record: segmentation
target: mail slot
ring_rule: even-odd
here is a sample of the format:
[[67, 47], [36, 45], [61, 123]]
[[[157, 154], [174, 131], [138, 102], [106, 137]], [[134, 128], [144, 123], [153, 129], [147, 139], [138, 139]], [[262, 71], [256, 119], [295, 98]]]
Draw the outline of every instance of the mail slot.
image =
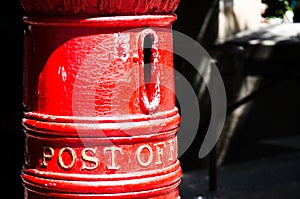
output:
[[25, 138], [25, 148], [24, 165], [21, 175], [25, 190], [24, 199], [50, 198], [159, 198], [180, 198], [178, 189], [182, 172], [177, 155], [177, 135], [180, 119], [175, 103], [175, 93], [172, 40], [172, 24], [177, 19], [174, 13], [179, 1], [116, 1], [40, 1], [20, 0], [25, 12], [24, 21], [27, 25], [24, 35], [24, 116], [22, 122]]

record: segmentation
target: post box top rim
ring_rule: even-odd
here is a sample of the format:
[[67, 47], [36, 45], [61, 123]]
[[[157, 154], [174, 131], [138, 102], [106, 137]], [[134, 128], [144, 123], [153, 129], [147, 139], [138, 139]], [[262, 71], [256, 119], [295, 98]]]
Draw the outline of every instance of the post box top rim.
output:
[[169, 26], [173, 24], [177, 18], [175, 14], [171, 15], [150, 15], [128, 16], [101, 17], [89, 18], [73, 18], [75, 17], [70, 18], [64, 17], [66, 18], [54, 17], [41, 17], [33, 16], [29, 17], [25, 16], [23, 17], [23, 21], [28, 24], [32, 26], [53, 26], [76, 27], [90, 27], [113, 28], [133, 28], [149, 26], [158, 27], [165, 27]]
[[26, 15], [35, 15], [58, 16], [85, 16], [89, 17], [112, 16], [134, 15], [157, 14], [173, 14], [177, 8], [179, 4], [180, 0], [159, 0], [155, 1], [151, 0], [117, 0], [113, 1], [109, 0], [99, 0], [91, 1], [83, 0], [79, 1], [53, 0], [19, 0], [19, 4], [20, 3]]

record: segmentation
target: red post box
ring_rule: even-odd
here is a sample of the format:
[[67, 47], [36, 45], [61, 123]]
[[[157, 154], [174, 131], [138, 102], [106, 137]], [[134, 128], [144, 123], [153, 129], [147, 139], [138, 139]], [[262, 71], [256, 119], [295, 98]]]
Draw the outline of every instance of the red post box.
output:
[[172, 24], [176, 19], [174, 12], [180, 0], [153, 1], [147, 0], [118, 0], [114, 1], [108, 0], [89, 1], [83, 0], [20, 0], [25, 12], [24, 20], [28, 26], [24, 36], [24, 104], [25, 110], [22, 122], [26, 136], [24, 164], [21, 176], [25, 187], [24, 199], [81, 198], [148, 198], [163, 199], [180, 198], [178, 188], [181, 176], [181, 168], [177, 156], [177, 134], [180, 118], [175, 104], [172, 38]]

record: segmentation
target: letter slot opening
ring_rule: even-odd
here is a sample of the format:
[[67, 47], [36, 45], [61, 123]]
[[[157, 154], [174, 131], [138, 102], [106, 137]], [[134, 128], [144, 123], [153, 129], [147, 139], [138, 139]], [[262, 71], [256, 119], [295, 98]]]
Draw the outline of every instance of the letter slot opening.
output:
[[152, 64], [153, 60], [152, 53], [153, 39], [149, 34], [144, 37], [143, 48], [143, 53], [144, 61], [143, 59], [144, 65], [144, 83], [146, 84], [146, 88], [148, 83], [149, 84], [151, 82], [152, 72]]

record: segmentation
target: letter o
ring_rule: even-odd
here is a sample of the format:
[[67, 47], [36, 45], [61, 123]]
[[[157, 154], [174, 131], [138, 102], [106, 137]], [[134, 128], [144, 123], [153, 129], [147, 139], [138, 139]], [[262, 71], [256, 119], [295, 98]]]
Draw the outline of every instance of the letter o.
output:
[[[59, 152], [58, 157], [59, 166], [63, 168], [63, 169], [67, 169], [67, 170], [72, 168], [74, 166], [77, 156], [76, 158], [76, 154], [75, 152], [72, 148], [66, 147], [62, 148]], [[65, 151], [69, 152], [71, 155], [72, 160], [70, 164], [69, 165], [65, 165], [62, 159], [62, 155]]]
[[[150, 165], [153, 160], [153, 152], [152, 148], [148, 145], [144, 145], [140, 146], [137, 150], [137, 160], [140, 165], [144, 167], [146, 167]], [[147, 161], [145, 162], [143, 161], [141, 157], [141, 153], [143, 149], [147, 149], [149, 152], [149, 157]]]

